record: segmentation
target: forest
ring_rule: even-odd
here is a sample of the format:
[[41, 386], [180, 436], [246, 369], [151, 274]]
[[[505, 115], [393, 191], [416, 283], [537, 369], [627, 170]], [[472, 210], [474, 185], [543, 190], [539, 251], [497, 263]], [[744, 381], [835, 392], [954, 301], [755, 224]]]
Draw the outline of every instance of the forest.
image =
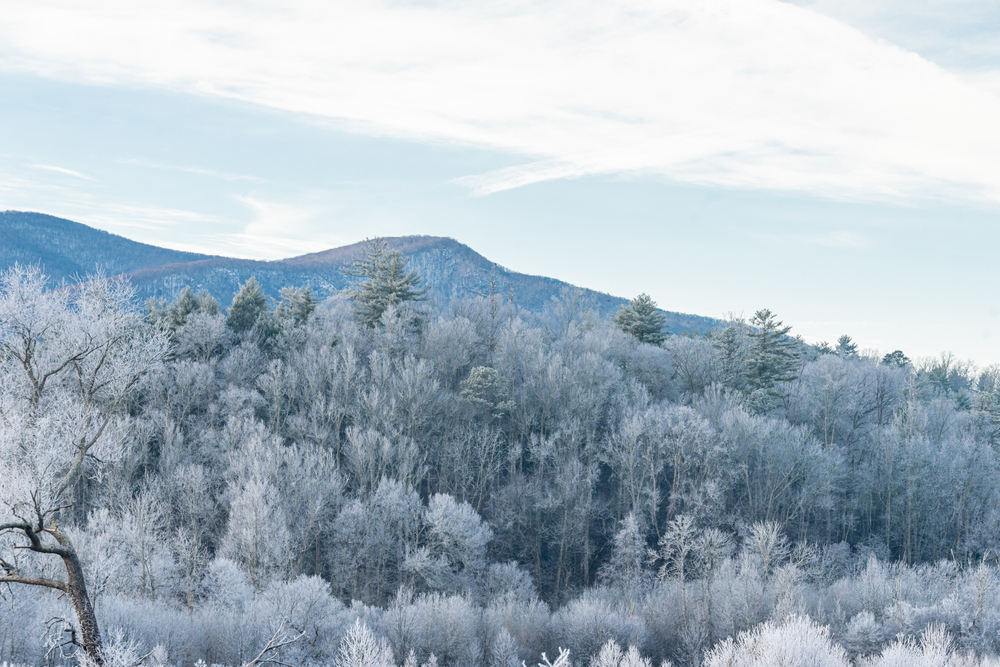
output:
[[506, 285], [445, 303], [432, 300], [405, 257], [374, 240], [348, 271], [354, 286], [320, 303], [307, 286], [287, 287], [273, 303], [251, 278], [224, 308], [208, 294], [186, 289], [174, 300], [138, 304], [129, 283], [96, 275], [72, 285], [49, 282], [37, 267], [16, 266], [0, 275], [0, 662], [12, 665], [217, 666], [513, 667], [524, 664], [592, 667], [993, 665], [1000, 650], [1000, 366], [981, 368], [951, 356], [910, 360], [903, 352], [862, 350], [846, 334], [834, 344], [807, 345], [769, 309], [734, 317], [704, 336], [666, 332], [655, 303], [642, 294], [610, 320], [598, 318], [581, 293], [567, 288], [541, 315], [524, 311]]

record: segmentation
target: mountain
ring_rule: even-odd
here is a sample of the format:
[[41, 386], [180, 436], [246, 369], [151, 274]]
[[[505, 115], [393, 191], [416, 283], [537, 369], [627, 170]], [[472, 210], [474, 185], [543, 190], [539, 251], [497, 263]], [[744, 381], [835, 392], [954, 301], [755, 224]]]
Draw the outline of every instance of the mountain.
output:
[[56, 281], [85, 275], [101, 269], [108, 275], [116, 275], [170, 263], [191, 262], [209, 257], [195, 253], [177, 251], [137, 242], [75, 222], [40, 213], [11, 211], [2, 211], [0, 215], [0, 269], [4, 269], [15, 263], [28, 264], [39, 263], [46, 274]]
[[[174, 251], [132, 241], [70, 221], [36, 213], [0, 212], [0, 270], [17, 261], [24, 263], [40, 262], [48, 274], [57, 279], [93, 272], [100, 265], [108, 275], [126, 274], [136, 287], [140, 298], [173, 298], [186, 286], [210, 292], [223, 304], [229, 304], [239, 285], [254, 276], [268, 294], [276, 298], [281, 287], [309, 285], [320, 300], [348, 286], [348, 280], [341, 270], [363, 249], [360, 243], [276, 261], [246, 260]], [[495, 264], [467, 246], [451, 238], [427, 236], [386, 237], [388, 249], [397, 249], [410, 259], [410, 267], [422, 273], [435, 298], [443, 301], [488, 292], [491, 274], [505, 297], [513, 287], [515, 303], [528, 311], [539, 312], [569, 284], [550, 278], [513, 272]], [[670, 331], [705, 331], [719, 323], [714, 318], [664, 311]], [[610, 316], [628, 300], [592, 290], [582, 292], [603, 317]]]

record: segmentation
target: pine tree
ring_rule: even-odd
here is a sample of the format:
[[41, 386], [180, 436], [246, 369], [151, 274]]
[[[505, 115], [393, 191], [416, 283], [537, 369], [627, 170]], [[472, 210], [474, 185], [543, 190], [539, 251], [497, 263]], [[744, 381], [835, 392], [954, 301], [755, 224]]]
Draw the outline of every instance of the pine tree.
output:
[[751, 387], [756, 390], [771, 391], [776, 383], [795, 379], [799, 359], [798, 340], [788, 335], [792, 326], [784, 326], [770, 310], [764, 309], [756, 312], [750, 322], [751, 328], [751, 354], [749, 378]]
[[257, 323], [263, 313], [267, 311], [267, 298], [256, 279], [251, 277], [247, 282], [241, 285], [230, 307], [226, 322], [230, 329], [237, 333], [242, 333], [252, 330]]
[[383, 313], [390, 307], [406, 302], [423, 300], [429, 289], [429, 286], [421, 286], [424, 278], [415, 270], [406, 271], [409, 260], [397, 250], [387, 251], [385, 239], [377, 238], [366, 241], [361, 257], [356, 257], [351, 266], [342, 269], [347, 276], [364, 279], [348, 290], [347, 295], [355, 302], [355, 312], [360, 321], [370, 328], [374, 328], [380, 321]]
[[846, 357], [857, 357], [857, 345], [849, 335], [843, 335], [838, 338], [836, 349], [837, 356]]
[[213, 316], [220, 312], [219, 302], [210, 294], [203, 289], [196, 295], [188, 285], [173, 302], [169, 303], [164, 299], [157, 300], [151, 297], [147, 302], [147, 321], [173, 333], [185, 325], [189, 316], [198, 313]]
[[666, 335], [663, 330], [665, 326], [666, 318], [658, 309], [656, 303], [644, 292], [635, 298], [628, 305], [623, 305], [615, 317], [614, 322], [620, 329], [636, 338], [641, 342], [658, 345], [665, 341]]
[[714, 329], [711, 334], [712, 344], [716, 351], [721, 382], [728, 388], [742, 391], [746, 389], [748, 382], [752, 340], [751, 335], [751, 328], [742, 316], [730, 315], [728, 323], [722, 329]]
[[882, 364], [901, 368], [910, 364], [910, 359], [900, 350], [896, 350], [885, 355], [882, 360]]
[[284, 287], [279, 292], [281, 299], [277, 309], [277, 315], [281, 318], [291, 318], [296, 325], [304, 324], [316, 309], [317, 303], [310, 286], [304, 288]]

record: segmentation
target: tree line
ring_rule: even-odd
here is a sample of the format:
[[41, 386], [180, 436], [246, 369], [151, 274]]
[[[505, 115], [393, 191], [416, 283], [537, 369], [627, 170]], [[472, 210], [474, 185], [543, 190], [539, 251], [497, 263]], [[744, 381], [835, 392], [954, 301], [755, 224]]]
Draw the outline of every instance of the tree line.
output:
[[[1000, 368], [979, 369], [950, 356], [912, 362], [902, 353], [861, 352], [847, 335], [833, 345], [808, 346], [767, 309], [701, 336], [669, 335], [652, 299], [640, 294], [611, 321], [600, 320], [579, 293], [567, 290], [539, 315], [518, 310], [515, 297], [494, 284], [487, 294], [431, 304], [421, 277], [376, 239], [347, 271], [356, 284], [337, 297], [318, 304], [308, 287], [286, 288], [274, 304], [251, 278], [225, 310], [212, 296], [186, 289], [172, 302], [152, 302], [140, 313], [127, 283], [97, 277], [75, 286], [49, 286], [37, 268], [14, 267], [0, 278], [0, 504], [1, 658], [41, 664], [80, 655], [97, 665], [136, 642], [182, 661], [248, 665], [263, 648], [303, 663], [333, 661], [355, 625], [389, 646], [394, 662], [436, 660], [444, 664], [516, 664], [568, 646], [577, 660], [596, 660], [609, 640], [651, 658], [699, 665], [721, 641], [800, 613], [829, 625], [850, 655], [881, 652], [899, 632], [916, 637], [932, 622], [944, 623], [960, 645], [985, 655], [996, 651], [987, 631], [1000, 611], [984, 592], [970, 613], [952, 590], [981, 591], [977, 577], [993, 580], [1000, 482]], [[876, 602], [852, 604], [880, 571], [883, 580], [922, 582], [909, 593], [887, 593]]]

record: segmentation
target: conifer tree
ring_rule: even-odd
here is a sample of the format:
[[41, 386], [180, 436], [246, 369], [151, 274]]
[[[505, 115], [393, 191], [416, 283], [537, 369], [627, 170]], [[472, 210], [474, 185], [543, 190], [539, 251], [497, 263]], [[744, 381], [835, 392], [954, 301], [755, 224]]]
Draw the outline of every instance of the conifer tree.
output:
[[882, 360], [882, 364], [901, 368], [910, 364], [910, 359], [900, 350], [896, 350], [885, 355]]
[[303, 288], [285, 287], [279, 291], [281, 299], [277, 311], [279, 317], [292, 319], [296, 325], [304, 324], [315, 310], [317, 305], [316, 299], [309, 285]]
[[856, 357], [858, 353], [857, 350], [857, 345], [849, 335], [843, 335], [838, 338], [836, 349], [837, 354], [842, 357]]
[[256, 279], [252, 277], [240, 287], [233, 299], [226, 322], [230, 329], [237, 333], [247, 332], [254, 328], [261, 316], [267, 309], [267, 298]]
[[770, 391], [776, 383], [793, 380], [796, 376], [796, 370], [799, 358], [797, 340], [788, 335], [792, 327], [783, 325], [769, 309], [757, 310], [751, 321], [751, 358], [749, 371], [751, 387], [756, 390]]
[[354, 301], [356, 315], [362, 323], [371, 328], [377, 325], [387, 308], [406, 302], [423, 300], [429, 289], [423, 282], [423, 277], [415, 270], [406, 271], [409, 259], [404, 257], [398, 250], [387, 251], [387, 245], [384, 239], [376, 238], [366, 241], [360, 257], [356, 257], [351, 265], [342, 270], [347, 276], [364, 279], [348, 290], [348, 296]]
[[659, 345], [665, 340], [666, 336], [663, 330], [665, 326], [666, 318], [658, 309], [656, 302], [644, 293], [631, 300], [628, 305], [623, 305], [615, 317], [614, 322], [620, 329], [636, 338], [641, 342]]

